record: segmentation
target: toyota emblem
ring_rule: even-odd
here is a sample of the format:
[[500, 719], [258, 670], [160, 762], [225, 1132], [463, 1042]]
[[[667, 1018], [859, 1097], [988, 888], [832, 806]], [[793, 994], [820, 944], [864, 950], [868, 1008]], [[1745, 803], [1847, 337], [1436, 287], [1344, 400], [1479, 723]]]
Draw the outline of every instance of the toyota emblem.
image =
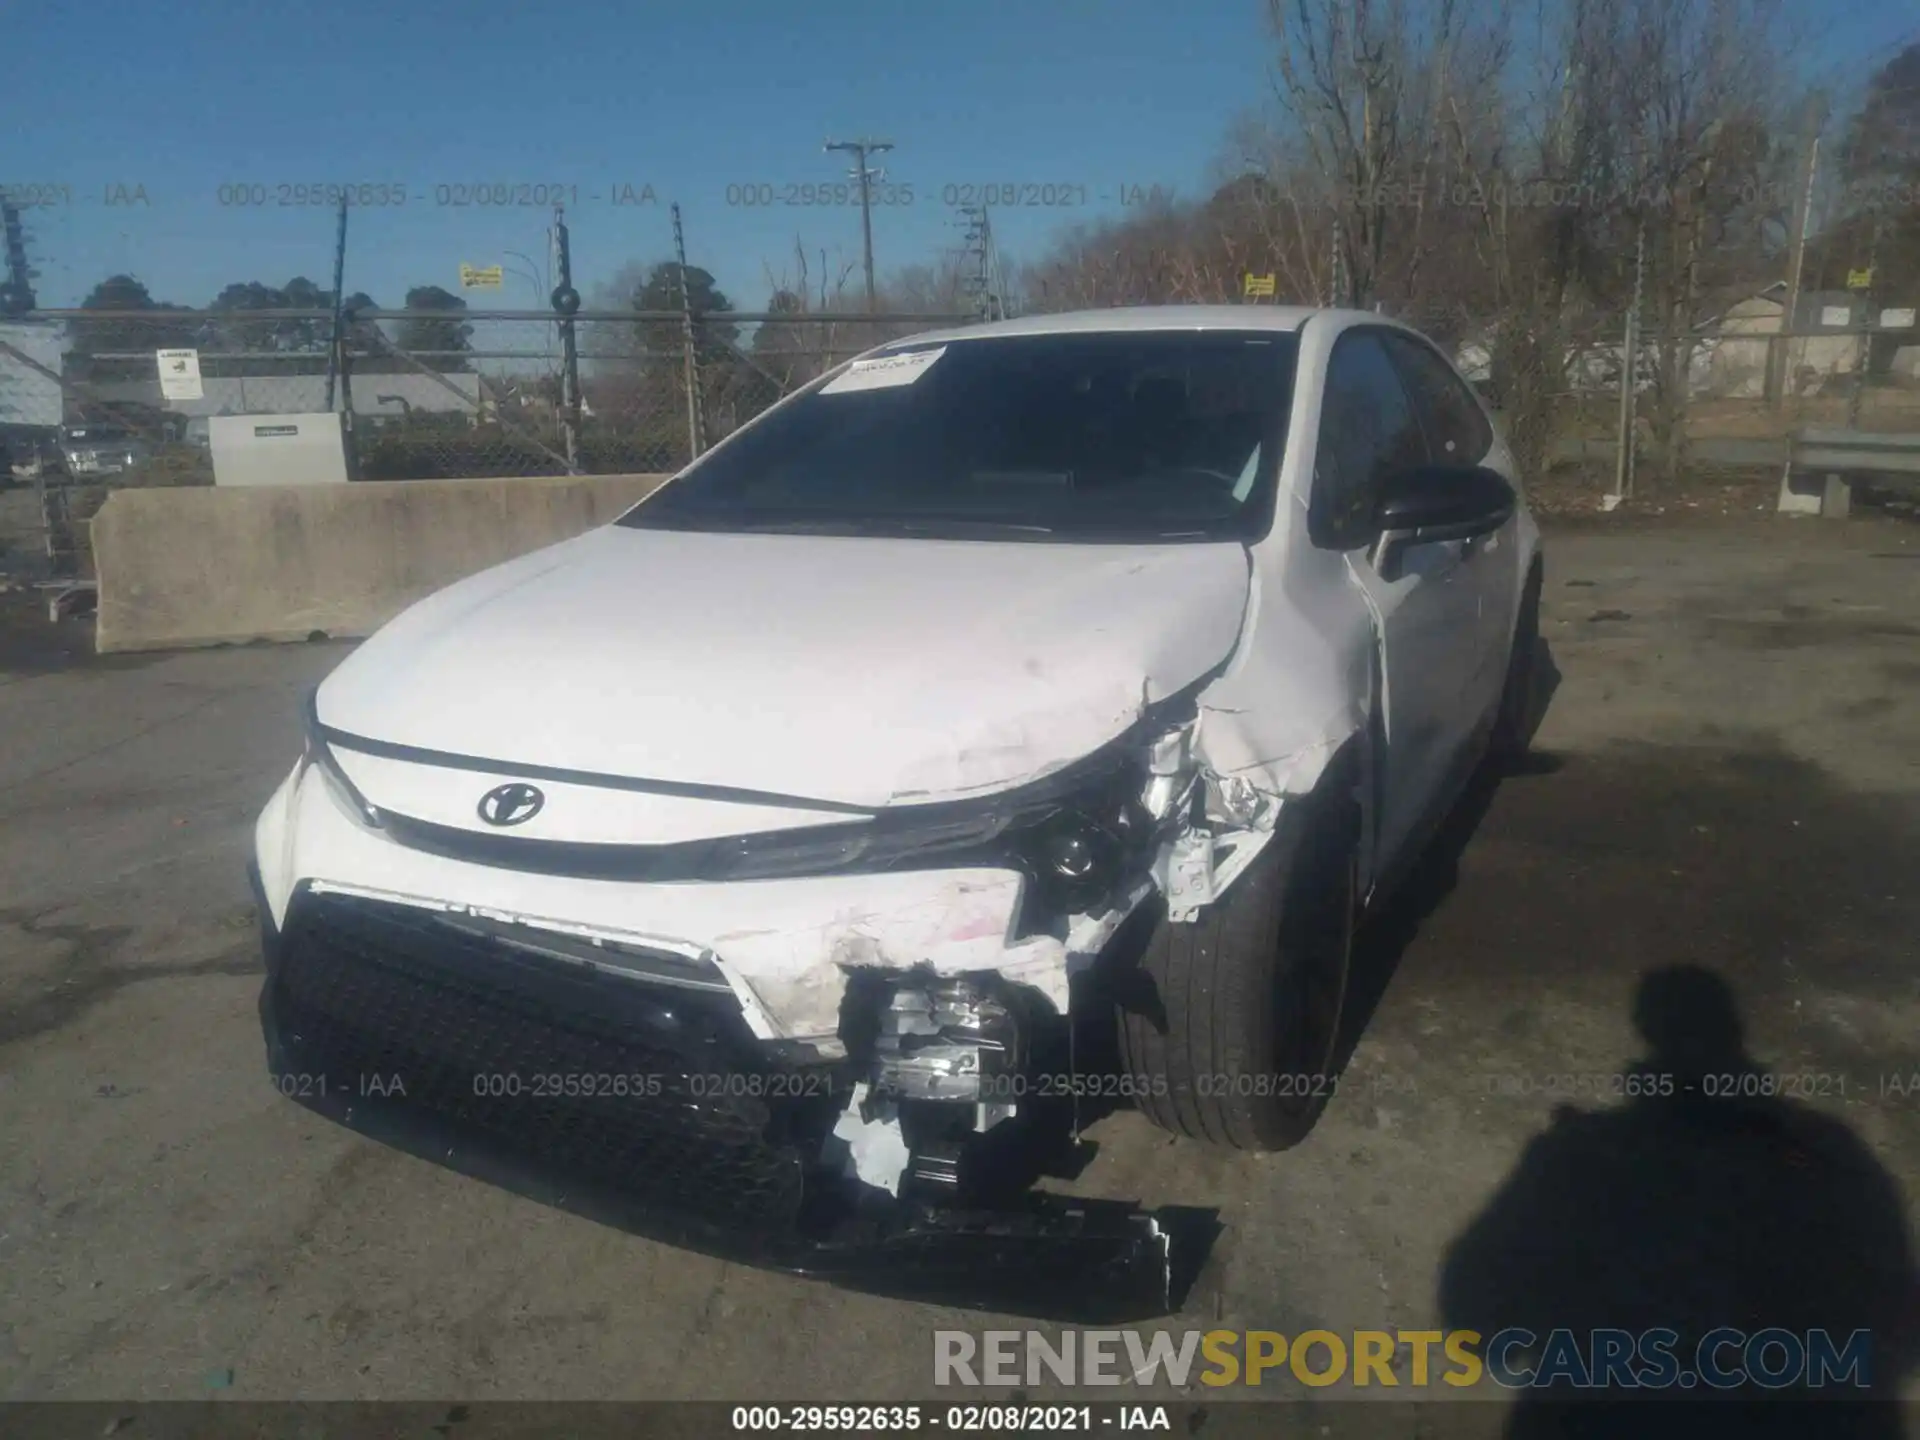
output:
[[544, 793], [533, 785], [518, 782], [501, 785], [487, 792], [480, 800], [478, 810], [480, 818], [488, 824], [499, 827], [515, 826], [531, 819], [544, 807]]

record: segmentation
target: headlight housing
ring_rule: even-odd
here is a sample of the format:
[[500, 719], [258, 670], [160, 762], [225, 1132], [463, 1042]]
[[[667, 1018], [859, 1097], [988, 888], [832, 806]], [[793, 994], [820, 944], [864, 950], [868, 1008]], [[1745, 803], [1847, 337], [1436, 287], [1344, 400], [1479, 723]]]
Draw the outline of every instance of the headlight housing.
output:
[[1010, 837], [1013, 851], [1036, 891], [1030, 914], [1068, 915], [1093, 908], [1120, 886], [1131, 870], [1146, 872], [1170, 817], [1154, 818], [1142, 800], [1153, 780], [1143, 756], [1134, 755], [1077, 793], [1068, 796]]
[[319, 770], [335, 795], [357, 818], [403, 845], [460, 860], [534, 873], [632, 883], [721, 882], [971, 867], [1016, 869], [1029, 878], [1018, 933], [1054, 932], [1072, 915], [1097, 908], [1132, 878], [1147, 876], [1164, 840], [1191, 815], [1200, 798], [1190, 744], [1198, 684], [1157, 706], [1122, 736], [1071, 766], [1012, 790], [973, 799], [888, 808], [848, 822], [662, 844], [578, 842], [489, 834], [381, 811], [362, 795], [335, 758], [336, 737], [318, 719], [314, 694], [307, 700], [305, 763]]

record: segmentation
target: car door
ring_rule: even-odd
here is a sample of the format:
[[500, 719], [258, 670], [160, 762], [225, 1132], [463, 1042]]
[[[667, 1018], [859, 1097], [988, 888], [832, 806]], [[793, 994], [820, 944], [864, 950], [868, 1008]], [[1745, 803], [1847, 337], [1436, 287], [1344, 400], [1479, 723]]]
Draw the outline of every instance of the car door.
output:
[[[1454, 542], [1465, 580], [1476, 596], [1476, 650], [1472, 667], [1461, 675], [1463, 714], [1486, 718], [1497, 703], [1505, 680], [1507, 655], [1518, 592], [1518, 514], [1498, 531], [1469, 541]], [[1476, 399], [1448, 362], [1426, 342], [1405, 333], [1389, 333], [1383, 337], [1423, 430], [1435, 465], [1478, 465], [1487, 461], [1494, 446], [1494, 433]]]
[[1363, 593], [1375, 620], [1383, 682], [1380, 713], [1385, 743], [1379, 778], [1376, 871], [1391, 866], [1437, 806], [1446, 800], [1456, 754], [1471, 723], [1461, 712], [1462, 676], [1477, 663], [1478, 596], [1462, 565], [1458, 542], [1416, 545], [1406, 550], [1389, 580], [1370, 559], [1381, 483], [1391, 474], [1429, 463], [1427, 441], [1379, 330], [1357, 328], [1338, 338], [1329, 356], [1309, 501], [1309, 533], [1315, 545], [1343, 551], [1349, 574]]

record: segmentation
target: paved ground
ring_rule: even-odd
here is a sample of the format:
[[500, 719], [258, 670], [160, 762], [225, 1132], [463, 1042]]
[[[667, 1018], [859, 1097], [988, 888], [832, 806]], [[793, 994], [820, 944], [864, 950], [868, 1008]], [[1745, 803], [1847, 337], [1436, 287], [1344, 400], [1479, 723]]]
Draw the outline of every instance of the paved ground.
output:
[[[1703, 1305], [1750, 1283], [1739, 1271], [1763, 1241], [1793, 1271], [1773, 1292], [1789, 1325], [1821, 1287], [1893, 1284], [1920, 1175], [1920, 1096], [1887, 1089], [1887, 1077], [1920, 1076], [1920, 888], [1913, 883], [1920, 826], [1920, 530], [1903, 523], [1754, 522], [1565, 524], [1552, 534], [1545, 630], [1564, 678], [1538, 742], [1549, 758], [1464, 814], [1459, 834], [1366, 949], [1356, 1048], [1341, 1092], [1305, 1146], [1257, 1159], [1169, 1140], [1128, 1113], [1102, 1121], [1086, 1191], [1218, 1208], [1225, 1231], [1176, 1326], [1402, 1328], [1527, 1314], [1577, 1324], [1621, 1277], [1651, 1273], [1661, 1295]], [[243, 848], [252, 816], [293, 757], [296, 696], [345, 654], [344, 645], [238, 649], [99, 662], [24, 620], [0, 633], [0, 1206], [0, 1397], [237, 1398], [930, 1397], [931, 1330], [989, 1324], [976, 1316], [843, 1294], [667, 1250], [503, 1194], [335, 1130], [275, 1095], [263, 1077]], [[1796, 1082], [1835, 1129], [1758, 1161], [1713, 1131], [1679, 1146], [1634, 1108], [1554, 1126], [1550, 1076], [1615, 1074], [1648, 1050], [1632, 1023], [1637, 979], [1653, 966], [1711, 966], [1732, 987], [1752, 1054]]]

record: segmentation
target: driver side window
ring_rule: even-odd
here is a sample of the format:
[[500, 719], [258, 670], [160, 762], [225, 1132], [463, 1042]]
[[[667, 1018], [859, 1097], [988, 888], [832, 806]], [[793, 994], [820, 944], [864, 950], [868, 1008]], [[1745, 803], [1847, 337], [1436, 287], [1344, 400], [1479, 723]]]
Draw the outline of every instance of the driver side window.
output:
[[1313, 485], [1309, 503], [1309, 533], [1314, 545], [1348, 551], [1373, 540], [1381, 483], [1390, 475], [1428, 462], [1427, 443], [1395, 369], [1375, 331], [1356, 331], [1337, 339], [1330, 357], [1315, 452]]
[[1476, 399], [1451, 368], [1434, 350], [1407, 335], [1388, 335], [1384, 341], [1399, 364], [1436, 464], [1476, 465], [1485, 459], [1493, 444], [1493, 433]]

